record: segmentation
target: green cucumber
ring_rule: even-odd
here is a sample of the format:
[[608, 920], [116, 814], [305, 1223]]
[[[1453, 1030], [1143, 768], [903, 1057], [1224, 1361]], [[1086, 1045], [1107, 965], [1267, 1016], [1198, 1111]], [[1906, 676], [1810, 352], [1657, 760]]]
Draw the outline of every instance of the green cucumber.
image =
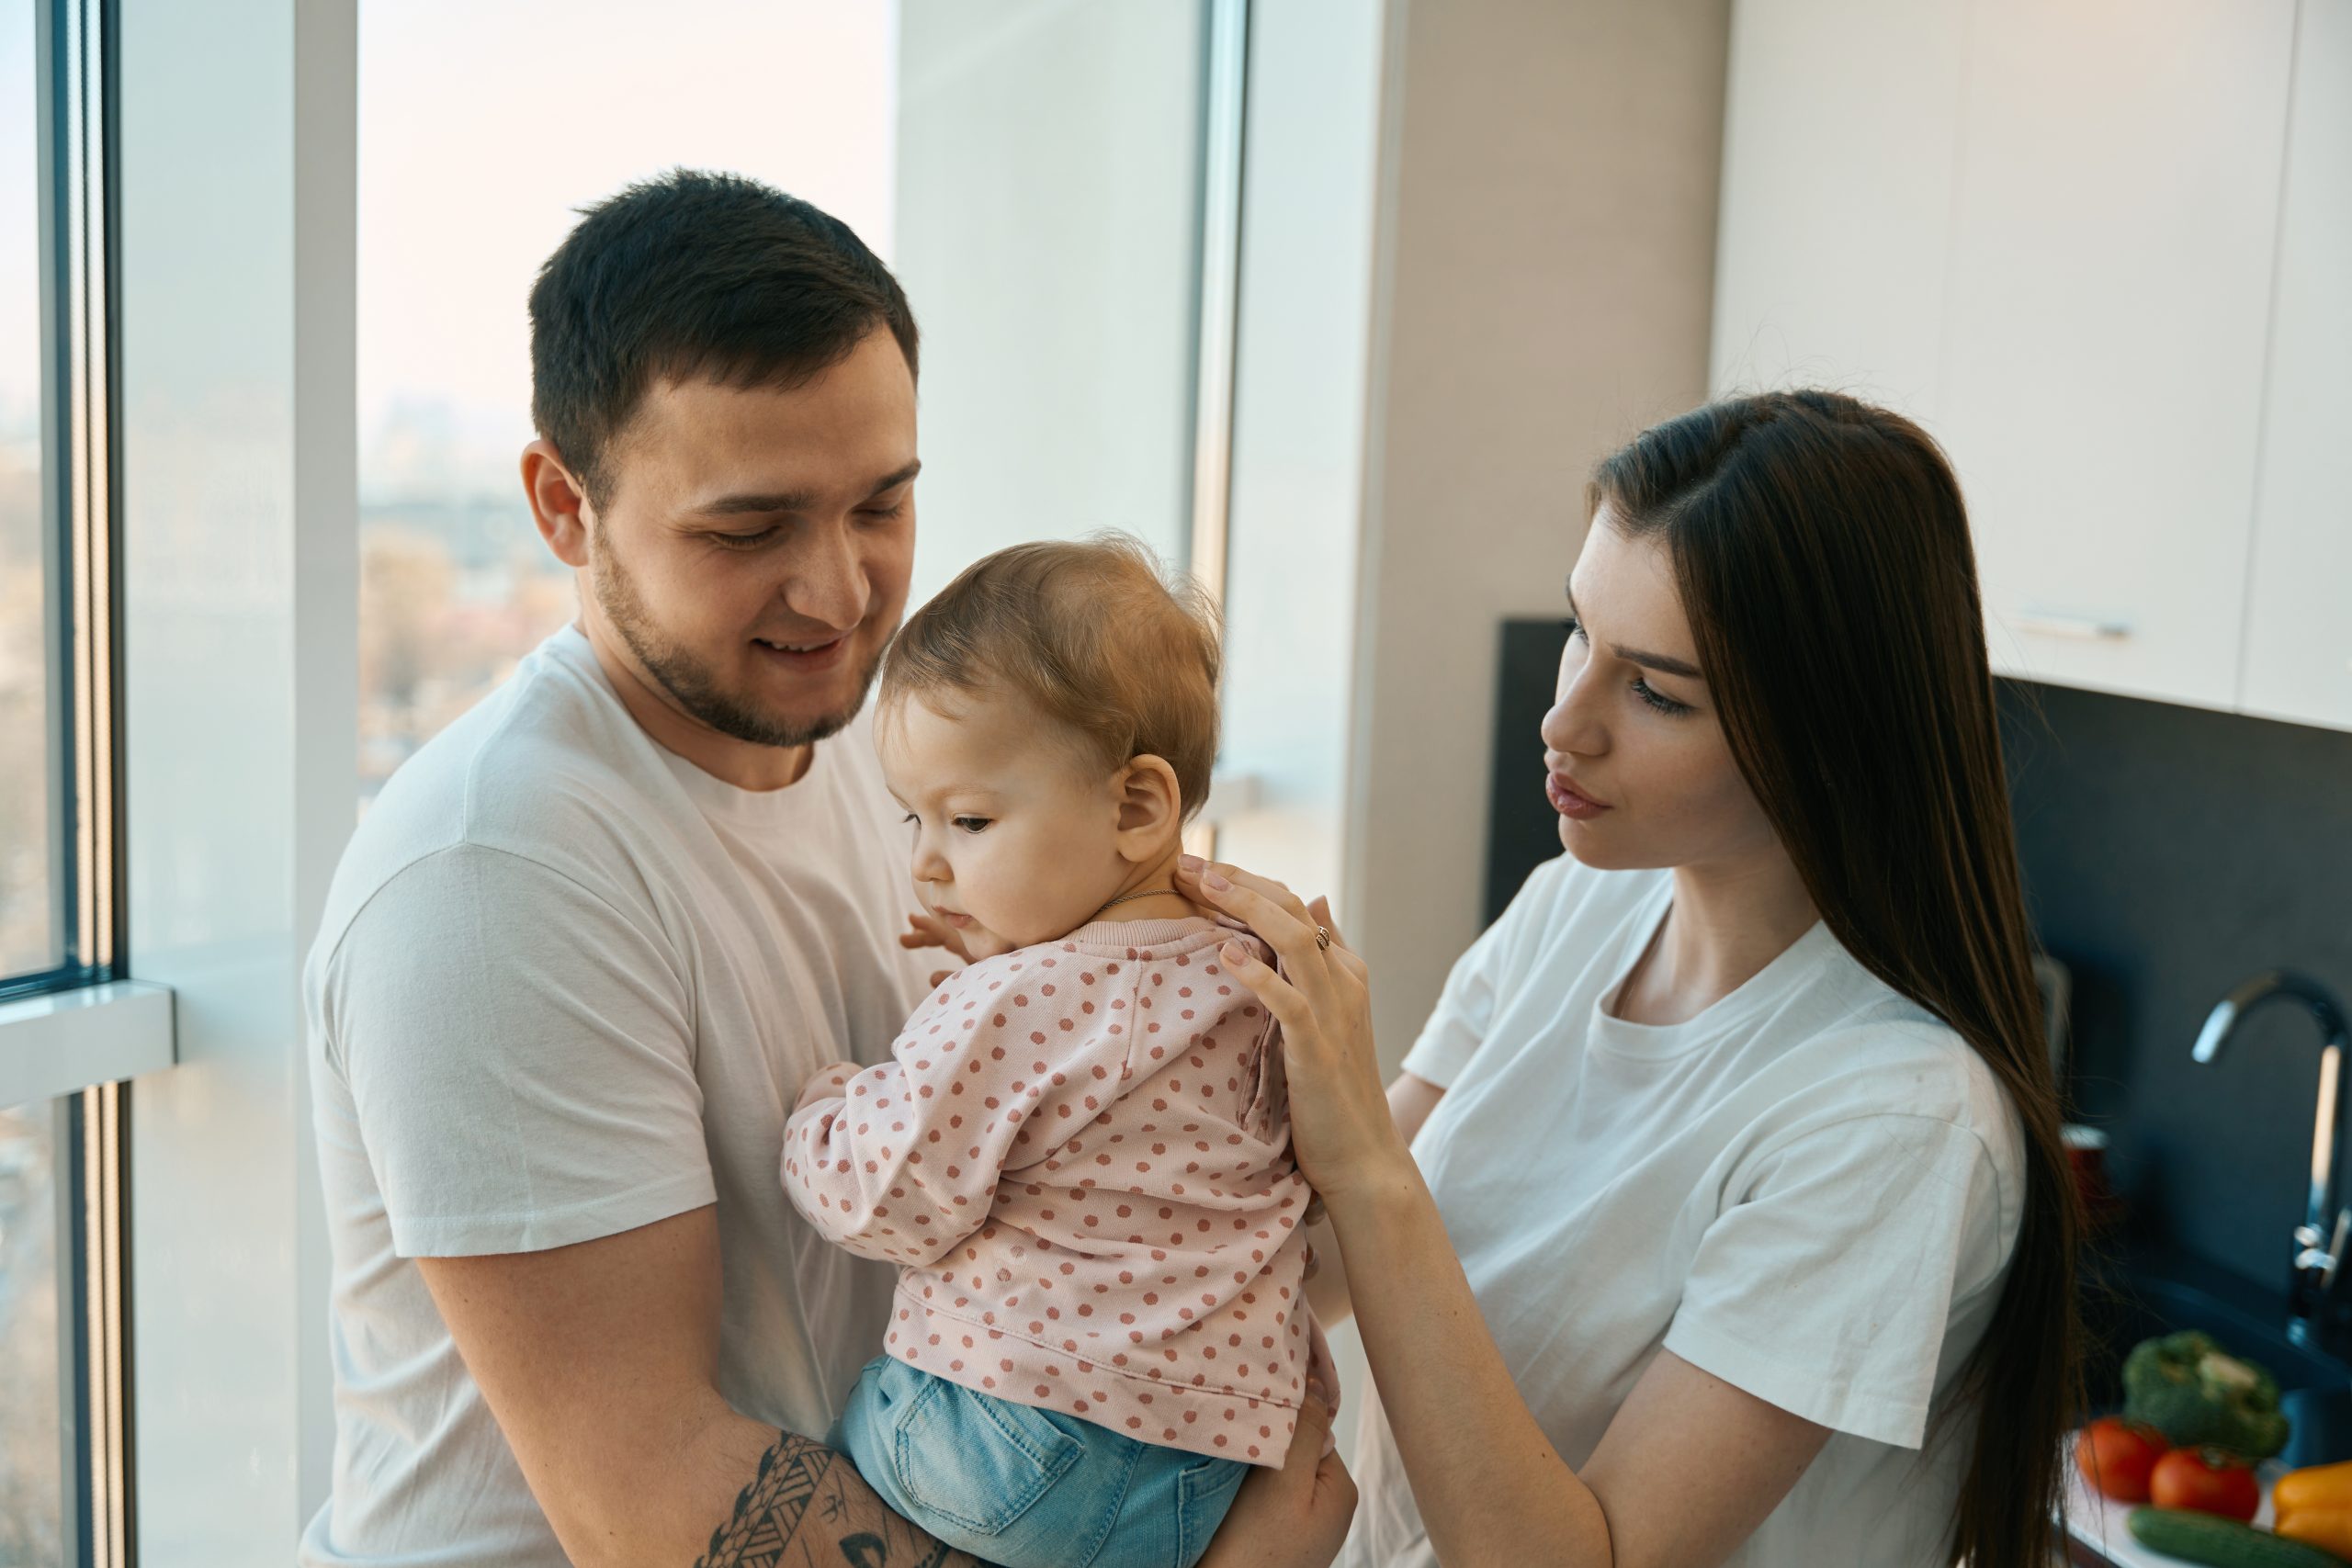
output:
[[2331, 1553], [2233, 1520], [2192, 1510], [2143, 1506], [2133, 1509], [2127, 1519], [2130, 1534], [2149, 1549], [2214, 1568], [2345, 1568], [2345, 1560]]

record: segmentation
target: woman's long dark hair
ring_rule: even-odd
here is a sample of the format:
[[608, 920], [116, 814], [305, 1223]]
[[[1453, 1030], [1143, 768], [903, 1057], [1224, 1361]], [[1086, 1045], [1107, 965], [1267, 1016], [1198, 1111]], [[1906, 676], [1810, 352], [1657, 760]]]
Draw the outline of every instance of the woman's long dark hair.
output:
[[1953, 1556], [1978, 1568], [2041, 1568], [2057, 1541], [2063, 1438], [2079, 1403], [2075, 1195], [2062, 1143], [2059, 1100], [2042, 1036], [1971, 538], [1956, 479], [1936, 443], [1910, 421], [1834, 392], [1789, 391], [1738, 398], [1702, 408], [1651, 429], [1598, 465], [1588, 494], [1597, 523], [1666, 545], [1730, 750], [1831, 931], [1869, 971], [1951, 1025], [1993, 1070], [2023, 1122], [2027, 1187], [2020, 1228], [1996, 1312], [1962, 1373], [1950, 1412], [1977, 1415], [1954, 1524]]

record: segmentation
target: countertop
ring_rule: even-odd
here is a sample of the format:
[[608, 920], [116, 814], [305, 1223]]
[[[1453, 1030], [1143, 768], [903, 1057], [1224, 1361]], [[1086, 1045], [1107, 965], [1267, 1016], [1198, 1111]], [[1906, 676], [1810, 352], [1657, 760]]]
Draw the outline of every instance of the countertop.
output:
[[[2133, 1540], [2125, 1522], [2134, 1505], [2110, 1502], [2086, 1486], [2075, 1464], [2070, 1438], [2065, 1469], [2067, 1486], [2065, 1507], [2068, 1532], [2076, 1547], [2075, 1562], [2115, 1568], [2179, 1568], [2185, 1560], [2154, 1551]], [[2270, 1486], [2288, 1468], [2274, 1461], [2256, 1468], [2263, 1493], [2261, 1506], [2254, 1523], [2267, 1529], [2275, 1516], [2269, 1498]]]

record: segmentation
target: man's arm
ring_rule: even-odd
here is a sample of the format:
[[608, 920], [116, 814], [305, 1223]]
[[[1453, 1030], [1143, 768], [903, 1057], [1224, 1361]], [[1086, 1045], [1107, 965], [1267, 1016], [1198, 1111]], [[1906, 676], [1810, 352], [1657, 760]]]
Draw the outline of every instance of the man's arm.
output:
[[567, 1554], [578, 1568], [672, 1564], [702, 1568], [971, 1568], [973, 1559], [943, 1547], [888, 1511], [845, 1461], [810, 1439], [766, 1427], [731, 1409], [716, 1391], [721, 1286], [715, 1210], [709, 1205], [612, 1236], [542, 1252], [417, 1260], [429, 1290]]

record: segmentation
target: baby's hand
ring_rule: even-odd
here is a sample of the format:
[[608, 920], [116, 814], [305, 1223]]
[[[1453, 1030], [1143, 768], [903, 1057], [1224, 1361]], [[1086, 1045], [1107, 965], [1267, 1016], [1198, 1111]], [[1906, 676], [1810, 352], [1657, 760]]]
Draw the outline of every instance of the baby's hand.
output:
[[809, 1077], [801, 1089], [794, 1109], [795, 1113], [808, 1106], [812, 1100], [839, 1097], [844, 1093], [849, 1081], [860, 1070], [856, 1063], [844, 1061], [820, 1069]]
[[945, 949], [966, 963], [971, 962], [976, 955], [968, 950], [963, 933], [927, 912], [910, 912], [908, 919], [910, 930], [899, 935], [899, 945], [910, 951], [933, 946]]

